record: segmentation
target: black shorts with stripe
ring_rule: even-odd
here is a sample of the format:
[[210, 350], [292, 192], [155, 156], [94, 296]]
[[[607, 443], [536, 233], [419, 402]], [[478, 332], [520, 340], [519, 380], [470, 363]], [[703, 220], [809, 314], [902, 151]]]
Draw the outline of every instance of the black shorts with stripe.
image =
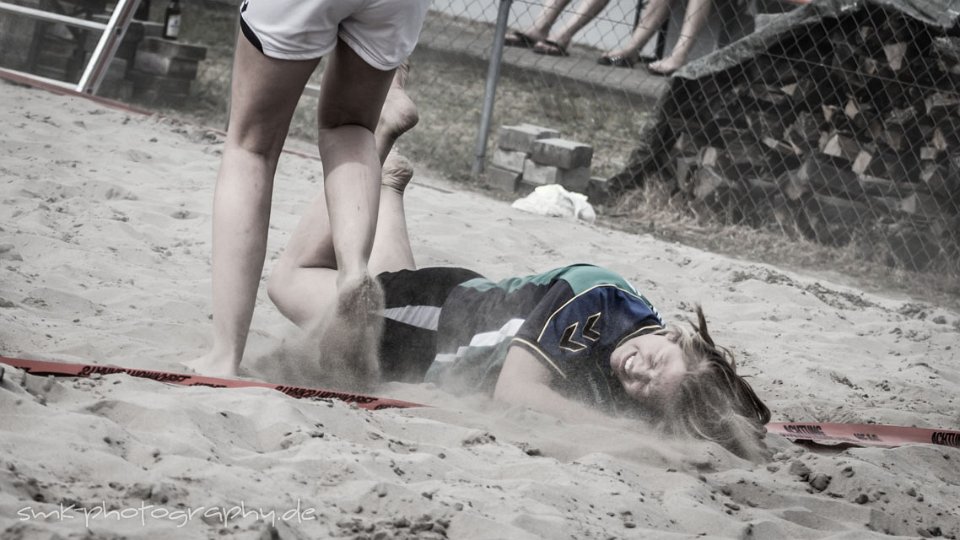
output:
[[414, 270], [404, 270], [379, 274], [377, 278], [382, 286], [385, 298], [384, 327], [380, 353], [382, 378], [387, 381], [422, 382], [425, 374], [436, 356], [437, 331], [441, 308], [453, 289], [462, 283], [483, 276], [469, 269], [450, 267], [433, 267]]

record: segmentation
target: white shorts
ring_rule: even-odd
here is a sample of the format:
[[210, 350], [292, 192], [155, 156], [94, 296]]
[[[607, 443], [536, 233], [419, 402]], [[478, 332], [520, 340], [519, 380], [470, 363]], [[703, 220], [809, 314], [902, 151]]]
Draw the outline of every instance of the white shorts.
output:
[[396, 68], [404, 62], [414, 50], [431, 0], [245, 0], [241, 7], [241, 29], [249, 41], [268, 57], [279, 59], [296, 60], [313, 59], [328, 55], [335, 48], [338, 36], [369, 65], [385, 71]]

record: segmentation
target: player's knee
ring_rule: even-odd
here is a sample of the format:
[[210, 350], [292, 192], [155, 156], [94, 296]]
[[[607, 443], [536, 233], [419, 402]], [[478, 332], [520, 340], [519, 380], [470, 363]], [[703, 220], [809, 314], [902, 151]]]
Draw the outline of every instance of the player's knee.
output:
[[340, 127], [347, 126], [356, 126], [364, 128], [371, 132], [376, 129], [380, 116], [380, 109], [372, 107], [368, 103], [357, 109], [348, 107], [329, 108], [318, 113], [318, 126], [322, 134], [326, 130], [333, 130]]
[[268, 276], [267, 285], [267, 292], [270, 299], [282, 312], [286, 299], [290, 297], [289, 291], [291, 282], [289, 268], [285, 265], [281, 264], [277, 264]]
[[271, 160], [277, 160], [282, 151], [286, 136], [285, 126], [269, 125], [258, 125], [256, 126], [236, 126], [228, 136], [228, 141], [245, 152]]

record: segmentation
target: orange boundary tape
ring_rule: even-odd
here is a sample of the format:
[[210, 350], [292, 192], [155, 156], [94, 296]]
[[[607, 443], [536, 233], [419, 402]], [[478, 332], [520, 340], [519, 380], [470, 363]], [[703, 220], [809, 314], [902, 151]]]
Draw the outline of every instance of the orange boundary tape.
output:
[[768, 432], [780, 435], [789, 439], [809, 441], [814, 443], [847, 444], [862, 446], [896, 447], [906, 444], [932, 444], [960, 448], [960, 431], [896, 426], [876, 424], [846, 424], [808, 422], [810, 423], [771, 423], [766, 426]]
[[[318, 398], [337, 399], [368, 410], [420, 407], [425, 405], [405, 401], [326, 389], [281, 385], [257, 381], [219, 378], [161, 371], [133, 369], [114, 366], [20, 359], [0, 356], [0, 363], [21, 369], [30, 374], [41, 376], [46, 375], [88, 377], [94, 374], [109, 374], [122, 373], [136, 377], [152, 379], [161, 382], [186, 386], [202, 386], [220, 388], [233, 388], [256, 387], [275, 389], [295, 398]], [[818, 444], [893, 447], [909, 444], [930, 444], [960, 448], [960, 431], [871, 424], [845, 424], [809, 422], [795, 423], [771, 423], [766, 426], [768, 432], [793, 440], [802, 440]]]
[[334, 390], [275, 384], [257, 381], [209, 377], [190, 374], [126, 368], [109, 365], [100, 365], [11, 358], [0, 356], [0, 362], [21, 369], [30, 374], [40, 376], [44, 375], [86, 377], [96, 374], [104, 375], [122, 373], [135, 377], [152, 379], [161, 382], [186, 386], [201, 386], [217, 388], [244, 388], [255, 387], [275, 389], [293, 398], [319, 398], [334, 399], [355, 404], [362, 409], [377, 410], [388, 408], [407, 408], [424, 406], [416, 403], [361, 394], [356, 394]]

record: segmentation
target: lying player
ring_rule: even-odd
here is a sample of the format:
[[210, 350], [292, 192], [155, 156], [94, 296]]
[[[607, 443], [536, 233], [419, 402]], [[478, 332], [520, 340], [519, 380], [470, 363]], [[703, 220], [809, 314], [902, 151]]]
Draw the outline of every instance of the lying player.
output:
[[[621, 276], [597, 266], [573, 265], [540, 274], [493, 282], [466, 268], [416, 268], [406, 227], [402, 194], [413, 173], [407, 161], [392, 154], [384, 163], [378, 224], [369, 266], [385, 292], [385, 311], [361, 314], [367, 325], [329, 330], [342, 322], [335, 314], [338, 270], [324, 204], [314, 204], [297, 229], [270, 277], [267, 291], [281, 312], [300, 327], [311, 327], [323, 320], [323, 368], [332, 371], [348, 370], [354, 384], [381, 381], [431, 381], [454, 393], [486, 392], [498, 400], [537, 409], [568, 419], [593, 420], [605, 414], [639, 416], [669, 433], [688, 434], [719, 443], [741, 457], [760, 461], [765, 455], [762, 437], [771, 413], [735, 369], [731, 353], [713, 343], [700, 307], [693, 330], [665, 324], [656, 309]], [[396, 136], [382, 138], [381, 156], [388, 152]]]

